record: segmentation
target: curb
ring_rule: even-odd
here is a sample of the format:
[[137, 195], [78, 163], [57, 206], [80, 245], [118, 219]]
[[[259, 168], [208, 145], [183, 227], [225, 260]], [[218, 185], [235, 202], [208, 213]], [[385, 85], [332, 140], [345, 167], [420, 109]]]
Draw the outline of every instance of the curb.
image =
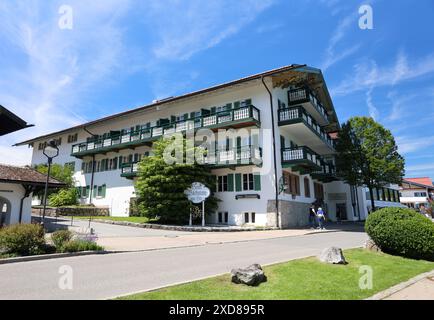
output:
[[116, 252], [106, 251], [81, 251], [83, 252], [67, 253], [57, 253], [53, 254], [39, 255], [19, 257], [8, 258], [4, 259], [0, 259], [0, 265], [15, 263], [23, 262], [27, 262], [43, 260], [55, 259], [60, 258], [64, 258], [80, 256], [95, 255], [114, 253]]
[[425, 278], [434, 276], [434, 270], [427, 272], [419, 275], [410, 279], [410, 280], [403, 282], [383, 291], [376, 294], [370, 297], [365, 299], [366, 300], [382, 300], [406, 288], [424, 279]]

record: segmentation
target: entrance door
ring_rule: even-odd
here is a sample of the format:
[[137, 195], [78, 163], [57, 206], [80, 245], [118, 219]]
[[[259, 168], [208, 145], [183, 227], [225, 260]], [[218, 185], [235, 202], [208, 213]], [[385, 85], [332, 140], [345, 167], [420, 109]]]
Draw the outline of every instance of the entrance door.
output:
[[336, 217], [338, 221], [346, 220], [348, 219], [347, 214], [347, 207], [345, 203], [340, 203], [342, 204], [336, 204]]

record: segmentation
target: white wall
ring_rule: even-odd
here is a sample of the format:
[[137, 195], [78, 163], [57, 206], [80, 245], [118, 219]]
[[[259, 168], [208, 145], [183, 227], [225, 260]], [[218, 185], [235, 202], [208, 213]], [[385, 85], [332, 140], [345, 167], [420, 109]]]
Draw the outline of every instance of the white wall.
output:
[[[21, 199], [24, 195], [25, 191], [21, 184], [0, 183], [0, 197], [7, 199], [11, 205], [11, 212], [9, 220], [10, 224], [15, 224], [19, 222], [20, 207]], [[24, 199], [23, 204], [22, 219], [22, 223], [31, 223], [31, 196]]]

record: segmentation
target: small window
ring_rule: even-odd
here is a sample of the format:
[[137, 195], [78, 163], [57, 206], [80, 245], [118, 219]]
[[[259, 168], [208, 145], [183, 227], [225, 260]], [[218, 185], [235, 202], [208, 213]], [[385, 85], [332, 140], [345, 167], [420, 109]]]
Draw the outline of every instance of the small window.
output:
[[246, 191], [254, 190], [254, 179], [253, 174], [243, 174], [243, 190]]
[[218, 189], [217, 187], [218, 192], [224, 192], [228, 191], [228, 176], [219, 176], [218, 179]]
[[256, 216], [255, 212], [252, 212], [251, 215], [251, 222], [254, 223], [255, 223], [256, 220], [255, 217], [256, 219], [255, 214]]
[[218, 223], [222, 223], [223, 221], [223, 219], [222, 212], [218, 212]]
[[250, 213], [246, 212], [244, 214], [244, 221], [245, 223], [249, 223], [249, 214]]

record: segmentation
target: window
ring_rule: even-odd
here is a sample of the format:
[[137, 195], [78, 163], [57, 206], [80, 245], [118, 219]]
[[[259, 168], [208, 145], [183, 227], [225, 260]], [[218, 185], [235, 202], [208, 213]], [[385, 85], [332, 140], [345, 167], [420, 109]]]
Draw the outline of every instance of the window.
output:
[[310, 183], [309, 178], [305, 177], [304, 180], [305, 196], [305, 197], [310, 198], [311, 194], [310, 193]]
[[256, 213], [254, 212], [245, 212], [244, 215], [244, 223], [255, 223], [256, 221]]
[[243, 190], [245, 191], [254, 190], [254, 179], [253, 174], [243, 174]]
[[249, 214], [250, 213], [246, 212], [244, 214], [244, 221], [245, 223], [249, 223]]
[[105, 198], [106, 194], [106, 186], [105, 184], [101, 186], [94, 186], [94, 191], [96, 188], [95, 196], [99, 198]]
[[286, 187], [285, 192], [285, 193], [293, 195], [297, 195], [300, 196], [300, 177], [291, 173], [287, 172], [284, 172], [284, 182]]
[[227, 224], [228, 222], [228, 212], [218, 212], [218, 223], [223, 223]]
[[415, 195], [415, 197], [427, 197], [427, 193], [425, 192], [416, 192]]
[[218, 179], [218, 184], [217, 188], [218, 192], [224, 192], [228, 191], [228, 176], [219, 176]]
[[67, 139], [68, 143], [72, 143], [77, 142], [78, 138], [78, 134], [76, 133], [74, 134], [68, 135], [68, 138]]
[[318, 183], [314, 183], [314, 186], [315, 198], [319, 200], [324, 200], [324, 189], [322, 184]]

